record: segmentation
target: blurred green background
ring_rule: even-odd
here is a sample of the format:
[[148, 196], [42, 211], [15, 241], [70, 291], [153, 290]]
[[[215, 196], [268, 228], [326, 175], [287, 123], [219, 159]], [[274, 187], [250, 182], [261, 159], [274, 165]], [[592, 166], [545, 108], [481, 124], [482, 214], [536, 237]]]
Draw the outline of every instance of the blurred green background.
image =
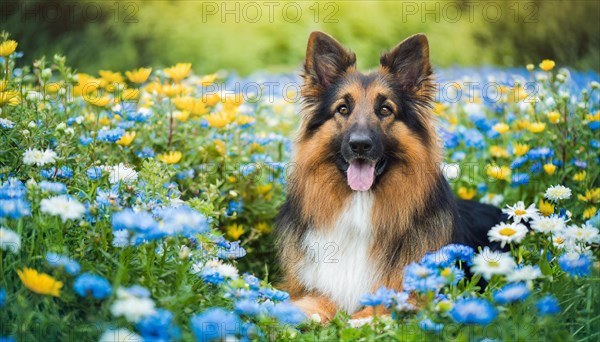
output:
[[166, 66], [179, 62], [192, 62], [195, 72], [207, 73], [222, 69], [233, 69], [244, 75], [259, 69], [274, 71], [292, 71], [302, 63], [308, 34], [313, 30], [325, 30], [358, 53], [359, 66], [366, 68], [376, 66], [379, 54], [413, 33], [426, 32], [431, 42], [431, 57], [435, 66], [444, 67], [456, 65], [471, 66], [483, 65], [518, 66], [548, 58], [577, 69], [600, 71], [600, 1], [382, 1], [131, 1], [47, 1], [25, 1], [3, 0], [0, 5], [0, 30], [8, 30], [19, 43], [19, 50], [24, 52], [25, 63], [47, 54], [62, 53], [68, 56], [70, 64], [85, 72], [93, 72], [99, 69], [124, 70], [139, 66]]

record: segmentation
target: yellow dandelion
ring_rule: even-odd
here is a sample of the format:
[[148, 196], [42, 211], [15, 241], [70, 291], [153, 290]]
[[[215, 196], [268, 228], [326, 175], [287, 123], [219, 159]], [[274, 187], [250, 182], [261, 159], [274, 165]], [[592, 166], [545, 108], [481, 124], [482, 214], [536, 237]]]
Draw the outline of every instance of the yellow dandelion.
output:
[[226, 111], [222, 111], [214, 113], [204, 116], [210, 126], [216, 128], [223, 128], [235, 120], [236, 116], [234, 112]]
[[101, 70], [98, 72], [102, 80], [103, 80], [108, 84], [113, 84], [118, 83], [116, 84], [124, 83], [124, 79], [121, 73], [119, 72], [115, 72], [108, 70]]
[[18, 275], [22, 282], [25, 287], [34, 292], [39, 294], [46, 295], [51, 295], [57, 297], [60, 295], [60, 290], [64, 284], [61, 282], [56, 280], [48, 274], [42, 273], [30, 268], [25, 268], [22, 270], [17, 270]]
[[490, 147], [490, 153], [493, 157], [500, 158], [505, 158], [509, 156], [508, 151], [500, 146], [494, 145]]
[[578, 173], [577, 173], [573, 176], [573, 180], [577, 182], [580, 182], [585, 180], [587, 175], [586, 171], [582, 171]]
[[556, 111], [550, 111], [552, 112], [548, 112], [547, 115], [549, 121], [554, 124], [558, 123], [560, 120], [560, 113]]
[[124, 101], [128, 101], [137, 100], [139, 97], [141, 93], [142, 92], [138, 89], [125, 89], [123, 92], [123, 99]]
[[544, 71], [549, 71], [553, 69], [555, 65], [555, 63], [553, 60], [545, 59], [539, 65], [540, 68]]
[[470, 200], [476, 195], [477, 191], [476, 189], [469, 189], [465, 187], [460, 187], [458, 190], [457, 194], [459, 198], [466, 200]]
[[488, 176], [494, 179], [501, 180], [506, 180], [510, 179], [511, 174], [511, 170], [508, 166], [488, 165], [486, 168], [486, 172]]
[[134, 131], [130, 131], [132, 132], [125, 132], [125, 133], [116, 143], [119, 145], [125, 146], [129, 146], [133, 141], [136, 135], [136, 132]]
[[188, 119], [190, 115], [190, 112], [186, 111], [175, 111], [174, 114], [173, 114], [176, 119], [181, 122], [186, 122]]
[[240, 236], [244, 234], [245, 230], [243, 226], [239, 224], [235, 223], [230, 225], [229, 225], [226, 230], [227, 231], [227, 235], [233, 239], [234, 240], [238, 240]]
[[492, 128], [492, 129], [501, 134], [503, 134], [509, 131], [510, 127], [505, 123], [500, 122], [500, 123], [495, 124]]
[[586, 190], [585, 196], [580, 194], [579, 193], [578, 198], [580, 201], [593, 203], [600, 202], [600, 188], [593, 188], [595, 189]]
[[0, 107], [1, 107], [7, 104], [10, 106], [17, 106], [20, 102], [20, 96], [18, 92], [16, 91], [9, 91], [11, 90], [7, 91], [0, 92]]
[[152, 68], [140, 68], [129, 71], [126, 71], [125, 74], [129, 81], [133, 83], [140, 84], [144, 83], [149, 77], [152, 71]]
[[108, 95], [103, 95], [105, 96], [93, 96], [95, 97], [89, 96], [85, 96], [84, 99], [86, 102], [92, 105], [99, 107], [105, 107], [110, 103], [111, 99]]
[[18, 45], [17, 41], [12, 40], [8, 40], [1, 43], [0, 44], [0, 57], [6, 57], [12, 54], [16, 49]]
[[164, 73], [174, 81], [179, 82], [190, 75], [192, 63], [178, 63], [174, 66], [169, 68], [164, 69]]
[[517, 156], [522, 156], [526, 154], [529, 151], [530, 147], [530, 146], [526, 144], [522, 144], [516, 143], [514, 144], [513, 145], [513, 153]]
[[583, 213], [583, 219], [589, 219], [593, 217], [594, 217], [597, 212], [598, 209], [596, 207], [592, 206], [585, 209]]
[[263, 234], [267, 234], [271, 232], [272, 228], [268, 223], [264, 222], [260, 222], [256, 224], [255, 223], [254, 229], [260, 233]]
[[546, 126], [546, 124], [541, 122], [534, 122], [529, 125], [528, 130], [533, 133], [540, 133], [544, 131]]
[[162, 161], [167, 164], [175, 164], [179, 162], [180, 161], [182, 157], [182, 153], [178, 151], [172, 151], [158, 156], [158, 159]]
[[214, 94], [206, 94], [202, 96], [202, 100], [206, 105], [211, 106], [211, 107], [216, 105], [220, 100], [220, 96], [216, 93]]
[[524, 119], [518, 119], [520, 120], [516, 120], [515, 123], [516, 128], [520, 130], [526, 129], [530, 126], [530, 122], [528, 120]]
[[550, 163], [546, 163], [548, 164], [544, 164], [543, 167], [544, 171], [549, 175], [555, 174], [554, 173], [557, 167], [554, 164]]
[[547, 202], [541, 199], [540, 198], [539, 207], [539, 211], [545, 216], [549, 216], [553, 214], [555, 209], [555, 205], [548, 201], [549, 202]]

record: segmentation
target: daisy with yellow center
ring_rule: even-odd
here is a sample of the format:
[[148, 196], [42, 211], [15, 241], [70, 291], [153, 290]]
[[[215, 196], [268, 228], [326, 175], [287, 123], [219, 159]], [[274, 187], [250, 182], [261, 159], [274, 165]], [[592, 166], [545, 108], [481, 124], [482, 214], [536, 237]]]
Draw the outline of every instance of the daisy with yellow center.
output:
[[539, 65], [540, 68], [544, 71], [550, 71], [555, 67], [555, 63], [553, 60], [545, 59]]
[[180, 161], [182, 157], [182, 153], [178, 151], [172, 151], [158, 156], [158, 159], [162, 161], [167, 164], [175, 164], [179, 162]]
[[30, 268], [26, 268], [22, 270], [17, 270], [18, 275], [22, 282], [25, 287], [34, 292], [39, 294], [46, 295], [51, 295], [57, 297], [60, 295], [60, 290], [64, 284], [61, 282], [56, 280], [48, 274], [42, 273]]
[[528, 127], [527, 128], [530, 132], [535, 133], [540, 133], [544, 131], [545, 130], [546, 124], [541, 122], [533, 122], [535, 123], [530, 123]]
[[526, 208], [523, 201], [520, 201], [513, 205], [514, 206], [507, 205], [507, 208], [503, 209], [502, 212], [508, 215], [514, 222], [518, 223], [522, 221], [526, 222], [538, 216], [538, 211], [533, 203]]
[[527, 228], [523, 224], [515, 222], [510, 224], [502, 222], [492, 227], [488, 232], [488, 237], [491, 242], [500, 242], [502, 248], [506, 243], [520, 243], [527, 233]]
[[121, 138], [116, 142], [118, 145], [127, 146], [129, 146], [132, 142], [134, 139], [136, 135], [136, 132], [134, 131], [130, 131], [132, 132], [125, 132]]
[[525, 144], [522, 144], [516, 143], [514, 144], [513, 145], [513, 153], [517, 156], [522, 156], [526, 154], [529, 150], [530, 149], [529, 145]]
[[555, 174], [554, 173], [557, 167], [554, 164], [550, 163], [546, 163], [548, 164], [544, 164], [543, 167], [544, 171], [549, 175]]
[[133, 83], [140, 84], [144, 83], [149, 77], [152, 71], [152, 68], [140, 68], [129, 71], [126, 71], [125, 74], [129, 81]]
[[477, 191], [476, 189], [469, 189], [465, 187], [460, 187], [457, 193], [458, 197], [464, 200], [470, 200], [476, 195]]
[[174, 66], [169, 68], [164, 69], [164, 73], [170, 78], [177, 83], [189, 76], [191, 69], [192, 64], [190, 63], [178, 63]]
[[0, 44], [0, 57], [6, 57], [12, 54], [16, 49], [18, 45], [17, 41], [12, 40], [8, 40], [1, 43]]

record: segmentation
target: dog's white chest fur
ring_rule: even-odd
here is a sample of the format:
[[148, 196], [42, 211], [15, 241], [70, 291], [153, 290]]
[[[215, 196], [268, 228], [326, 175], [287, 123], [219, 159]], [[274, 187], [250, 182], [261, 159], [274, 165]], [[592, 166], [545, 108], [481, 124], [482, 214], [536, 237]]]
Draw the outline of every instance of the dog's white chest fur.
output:
[[316, 291], [325, 295], [333, 300], [339, 308], [351, 314], [360, 308], [360, 299], [362, 295], [373, 291], [373, 285], [378, 281], [373, 263], [369, 261], [369, 251], [372, 239], [372, 217], [373, 195], [369, 192], [356, 192], [348, 200], [343, 211], [332, 227], [321, 227], [309, 230], [304, 238], [302, 247], [305, 251], [305, 255], [302, 261], [299, 274], [300, 280], [307, 289]]

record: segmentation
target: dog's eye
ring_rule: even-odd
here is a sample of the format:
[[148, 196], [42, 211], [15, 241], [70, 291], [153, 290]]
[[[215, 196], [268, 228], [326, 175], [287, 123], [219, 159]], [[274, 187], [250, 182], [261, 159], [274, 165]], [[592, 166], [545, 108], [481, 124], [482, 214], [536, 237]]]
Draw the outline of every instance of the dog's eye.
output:
[[345, 105], [341, 105], [337, 108], [337, 112], [342, 115], [347, 115], [349, 114], [349, 110], [347, 106]]
[[380, 115], [383, 116], [388, 116], [392, 114], [393, 114], [393, 112], [390, 107], [384, 106], [380, 108]]

